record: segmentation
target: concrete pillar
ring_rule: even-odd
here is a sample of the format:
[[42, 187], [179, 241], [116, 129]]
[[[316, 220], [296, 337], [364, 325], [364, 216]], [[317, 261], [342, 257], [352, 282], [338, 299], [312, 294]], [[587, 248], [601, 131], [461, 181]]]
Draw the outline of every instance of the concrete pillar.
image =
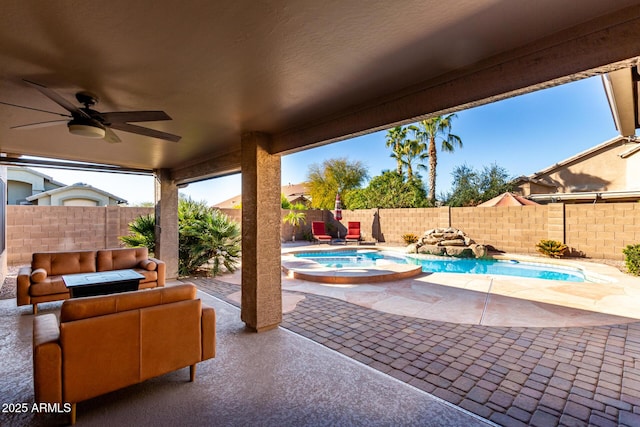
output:
[[155, 211], [156, 231], [155, 235], [156, 241], [155, 256], [166, 263], [166, 279], [174, 279], [178, 277], [178, 261], [179, 257], [178, 248], [178, 187], [170, 177], [169, 169], [160, 169], [155, 171], [155, 181], [154, 185], [155, 195]]
[[281, 261], [281, 242], [280, 238], [281, 224], [281, 164], [279, 155], [270, 155], [268, 149], [271, 138], [265, 134], [252, 132], [243, 134], [241, 143], [242, 147], [241, 161], [242, 175], [242, 280], [241, 319], [249, 330], [260, 332], [277, 327], [282, 322]]

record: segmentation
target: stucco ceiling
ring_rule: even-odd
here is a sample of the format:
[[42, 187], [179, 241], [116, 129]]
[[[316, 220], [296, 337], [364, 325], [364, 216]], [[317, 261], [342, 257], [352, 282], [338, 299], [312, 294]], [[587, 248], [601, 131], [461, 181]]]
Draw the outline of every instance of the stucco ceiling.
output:
[[[463, 70], [471, 76], [479, 65], [505, 54], [513, 61], [522, 46], [528, 55], [535, 55], [537, 43], [546, 49], [573, 36], [570, 28], [598, 19], [600, 31], [611, 19], [602, 17], [634, 5], [615, 18], [617, 24], [628, 14], [637, 20], [639, 0], [561, 0], [514, 1], [510, 0], [381, 0], [327, 0], [145, 1], [111, 0], [107, 2], [77, 1], [3, 0], [0, 33], [0, 101], [42, 109], [65, 112], [60, 107], [21, 80], [28, 79], [48, 86], [75, 103], [74, 93], [83, 89], [100, 95], [97, 111], [165, 110], [174, 120], [142, 124], [182, 136], [182, 141], [174, 143], [117, 131], [123, 142], [117, 145], [70, 135], [65, 125], [27, 130], [11, 130], [11, 126], [56, 119], [49, 114], [0, 105], [0, 150], [7, 153], [96, 162], [146, 169], [174, 168], [238, 152], [242, 132], [259, 131], [274, 135], [273, 152], [293, 151], [310, 144], [322, 143], [434, 112], [435, 105], [414, 103], [405, 112], [399, 99], [436, 82], [440, 84]], [[502, 88], [480, 90], [476, 80], [473, 102], [497, 95]], [[394, 114], [376, 117], [370, 110], [387, 104], [393, 106]], [[508, 74], [511, 89], [531, 83]], [[564, 72], [564, 59], [558, 58], [560, 74]], [[348, 125], [332, 126], [349, 116]], [[571, 54], [588, 56], [588, 52], [566, 52]], [[464, 98], [449, 101], [458, 105]]]

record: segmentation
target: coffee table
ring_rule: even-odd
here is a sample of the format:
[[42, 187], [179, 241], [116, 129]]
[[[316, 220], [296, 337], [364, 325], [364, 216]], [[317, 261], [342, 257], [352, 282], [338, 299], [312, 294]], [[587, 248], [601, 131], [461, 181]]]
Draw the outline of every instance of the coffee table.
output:
[[132, 270], [115, 270], [102, 272], [71, 274], [69, 275], [63, 275], [62, 278], [67, 288], [69, 289], [71, 298], [102, 295], [138, 290], [140, 280], [144, 278], [144, 276]]

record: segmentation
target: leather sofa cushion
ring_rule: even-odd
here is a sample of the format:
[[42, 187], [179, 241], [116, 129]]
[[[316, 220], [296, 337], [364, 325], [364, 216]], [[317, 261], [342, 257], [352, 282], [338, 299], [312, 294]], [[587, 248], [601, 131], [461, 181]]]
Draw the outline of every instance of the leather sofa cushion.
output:
[[157, 288], [141, 291], [136, 291], [110, 295], [67, 300], [63, 302], [61, 309], [60, 318], [61, 323], [94, 317], [152, 306], [186, 300], [196, 299], [197, 289], [194, 284], [184, 284], [176, 286]]
[[51, 276], [80, 273], [96, 272], [96, 251], [76, 251], [74, 252], [66, 252], [34, 253], [32, 259], [32, 270], [43, 268], [50, 277]]
[[139, 321], [140, 311], [134, 310], [121, 313], [117, 313], [107, 317], [96, 317], [74, 322], [60, 323], [60, 341], [63, 352], [62, 368], [63, 382], [63, 398], [65, 402], [77, 402], [103, 394], [139, 382], [140, 358], [140, 340]]
[[97, 271], [105, 271], [125, 269], [133, 269], [138, 267], [142, 261], [148, 259], [148, 250], [145, 246], [138, 248], [126, 248], [99, 250], [97, 253], [97, 260], [96, 265]]
[[34, 297], [39, 296], [43, 296], [64, 293], [68, 293], [69, 291], [66, 286], [61, 276], [49, 276], [43, 282], [33, 283], [29, 288], [29, 294]]
[[201, 321], [202, 306], [200, 300], [187, 300], [168, 305], [153, 306], [140, 311], [140, 334], [141, 338], [140, 353], [140, 380], [145, 380], [199, 362], [202, 354]]
[[144, 278], [140, 280], [140, 283], [156, 282], [158, 277], [158, 275], [157, 271], [151, 271], [143, 269], [137, 268], [132, 270], [144, 276]]
[[39, 283], [44, 281], [47, 277], [47, 272], [44, 268], [39, 268], [34, 270], [31, 273], [31, 281], [35, 283]]

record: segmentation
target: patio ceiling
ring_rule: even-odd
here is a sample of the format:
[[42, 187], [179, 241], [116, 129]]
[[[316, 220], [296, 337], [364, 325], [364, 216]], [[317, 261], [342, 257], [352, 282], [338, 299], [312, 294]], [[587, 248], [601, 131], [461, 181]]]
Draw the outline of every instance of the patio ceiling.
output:
[[69, 135], [65, 125], [27, 130], [11, 130], [12, 126], [57, 119], [49, 114], [0, 105], [0, 151], [14, 155], [33, 155], [58, 159], [97, 162], [141, 169], [170, 168], [183, 181], [238, 171], [241, 133], [256, 130], [272, 134], [272, 153], [286, 153], [411, 121], [427, 114], [453, 110], [593, 73], [605, 66], [639, 56], [640, 11], [639, 0], [619, 0], [614, 3], [597, 0], [539, 0], [535, 2], [515, 2], [511, 0], [462, 0], [446, 2], [432, 0], [372, 1], [193, 1], [185, 2], [112, 0], [108, 2], [4, 0], [2, 4], [3, 24], [0, 28], [0, 101], [54, 111], [65, 111], [21, 79], [42, 83], [75, 103], [74, 94], [83, 89], [101, 96], [97, 111], [165, 110], [174, 120], [149, 123], [148, 127], [183, 136], [178, 144], [117, 131], [123, 142], [118, 145]]

